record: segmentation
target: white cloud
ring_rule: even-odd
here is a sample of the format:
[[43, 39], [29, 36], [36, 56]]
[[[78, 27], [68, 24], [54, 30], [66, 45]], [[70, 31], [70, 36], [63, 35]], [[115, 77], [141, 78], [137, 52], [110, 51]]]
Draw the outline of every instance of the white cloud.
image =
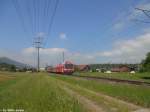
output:
[[[68, 52], [67, 49], [61, 48], [46, 48], [44, 49], [40, 49], [40, 57], [42, 61], [41, 62], [41, 66], [45, 66], [47, 64], [54, 64], [62, 62], [62, 53], [64, 52]], [[37, 64], [35, 62], [37, 57], [35, 56], [37, 56], [37, 52], [35, 48], [31, 47], [23, 49], [22, 54], [23, 55], [27, 58], [25, 58], [29, 63], [29, 64], [33, 65]]]
[[113, 25], [113, 29], [118, 30], [122, 29], [124, 26], [124, 22], [120, 22], [116, 23]]
[[137, 8], [138, 8], [150, 10], [150, 3], [146, 2], [142, 3], [140, 3], [135, 6], [136, 7], [131, 7], [127, 10], [125, 11], [127, 12], [121, 12], [121, 14], [116, 18], [116, 22], [115, 23], [112, 27], [112, 29], [119, 31], [122, 30], [130, 25], [131, 25], [131, 21], [133, 24], [134, 21], [139, 19], [140, 20], [141, 19], [142, 21], [144, 17], [146, 17], [142, 11], [134, 9]]
[[[41, 66], [45, 66], [46, 64], [53, 65], [60, 63], [63, 59], [62, 58], [62, 54], [64, 51], [65, 55], [65, 59], [73, 61], [76, 64], [80, 64], [99, 63], [106, 63], [110, 62], [115, 63], [124, 63], [122, 62], [133, 63], [140, 62], [141, 60], [145, 58], [146, 53], [150, 51], [150, 32], [145, 32], [145, 33], [128, 40], [123, 40], [113, 43], [113, 48], [110, 50], [106, 50], [102, 52], [101, 51], [85, 53], [74, 52], [64, 48], [50, 48], [40, 49], [40, 52]], [[0, 50], [1, 55], [0, 56], [6, 56], [12, 59], [23, 62], [24, 63], [36, 66], [37, 54], [36, 49], [32, 47], [30, 47], [22, 50], [20, 53], [18, 52], [2, 50]]]
[[150, 51], [150, 33], [146, 33], [146, 34], [141, 35], [133, 39], [129, 40], [119, 41], [114, 44], [114, 48], [110, 51], [108, 51], [97, 53], [98, 56], [102, 57], [106, 57], [113, 60], [111, 61], [114, 62], [124, 62], [122, 61], [129, 62], [139, 62], [144, 58], [146, 53]]
[[[70, 60], [74, 62], [76, 64], [86, 64], [91, 63], [95, 60], [95, 56], [93, 55], [80, 53], [78, 52], [72, 52], [64, 48], [47, 48], [43, 49], [40, 49], [40, 56], [41, 62], [41, 66], [45, 66], [46, 64], [53, 65], [57, 64], [62, 62], [63, 58], [62, 54], [64, 51], [65, 55], [65, 59], [67, 60]], [[23, 52], [22, 50], [20, 57], [21, 55], [24, 60], [22, 61], [24, 62], [35, 66], [36, 65], [37, 53], [35, 48], [31, 47], [30, 47], [28, 48], [23, 49]]]
[[59, 38], [63, 40], [67, 39], [67, 35], [64, 33], [60, 33]]
[[[85, 53], [77, 53], [79, 52], [73, 53], [73, 52], [63, 48], [53, 48], [41, 49], [41, 53], [40, 51], [41, 57], [41, 64], [43, 65], [47, 63], [52, 64], [56, 64], [62, 62], [62, 52], [65, 52], [65, 58], [69, 60], [72, 60], [74, 63], [79, 64], [98, 63], [105, 63], [109, 62], [116, 63], [124, 63], [122, 62], [130, 63], [134, 63], [139, 62], [143, 59], [145, 58], [146, 53], [150, 51], [150, 33], [146, 33], [136, 37], [133, 37], [133, 39], [118, 41], [114, 43], [112, 50], [101, 52], [89, 53], [83, 54]], [[28, 56], [34, 53], [35, 52], [34, 48], [27, 48], [23, 50], [24, 56], [26, 55]], [[28, 59], [31, 60], [31, 58]]]

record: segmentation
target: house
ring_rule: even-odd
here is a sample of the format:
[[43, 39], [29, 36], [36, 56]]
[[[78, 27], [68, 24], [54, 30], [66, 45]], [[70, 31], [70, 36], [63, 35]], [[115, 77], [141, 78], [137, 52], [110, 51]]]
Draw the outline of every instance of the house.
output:
[[111, 69], [112, 72], [130, 72], [131, 70], [131, 68], [130, 67], [123, 65], [125, 66], [116, 67]]
[[90, 71], [90, 66], [88, 65], [75, 65], [75, 70], [80, 71]]

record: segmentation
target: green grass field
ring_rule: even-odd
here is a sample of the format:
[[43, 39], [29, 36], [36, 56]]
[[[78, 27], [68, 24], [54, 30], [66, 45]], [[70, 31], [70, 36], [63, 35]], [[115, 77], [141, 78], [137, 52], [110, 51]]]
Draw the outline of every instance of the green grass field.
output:
[[31, 74], [25, 74], [27, 75], [22, 74], [22, 76], [16, 76], [16, 78], [6, 80], [0, 83], [0, 109], [23, 109], [27, 112], [72, 112], [79, 112], [83, 111], [82, 107], [76, 99], [70, 96], [64, 91], [60, 88], [60, 86], [57, 81], [56, 81], [44, 74], [35, 74], [29, 75]]
[[143, 86], [133, 86], [122, 84], [114, 84], [103, 82], [97, 82], [89, 80], [86, 80], [74, 77], [60, 75], [43, 73], [14, 73], [4, 72], [6, 73], [1, 72], [0, 75], [0, 111], [3, 109], [22, 109], [26, 112], [100, 112], [98, 111], [107, 112], [131, 112], [143, 108], [150, 108], [150, 88]]
[[135, 103], [136, 104], [141, 105], [146, 107], [150, 107], [150, 87], [143, 86], [139, 86], [123, 84], [113, 83], [114, 84], [110, 83], [102, 82], [97, 82], [93, 80], [88, 80], [76, 78], [65, 76], [54, 76], [57, 78], [64, 81], [70, 83], [68, 84], [77, 85], [83, 87], [96, 92], [100, 92], [104, 94], [105, 94], [121, 99], [131, 102]]
[[113, 73], [109, 74], [96, 72], [91, 72], [93, 73], [88, 72], [85, 72], [81, 73], [75, 73], [75, 75], [88, 76], [95, 76], [99, 77], [114, 78], [118, 79], [131, 80], [135, 80], [147, 82], [150, 82], [150, 73], [137, 73], [133, 74], [127, 73]]

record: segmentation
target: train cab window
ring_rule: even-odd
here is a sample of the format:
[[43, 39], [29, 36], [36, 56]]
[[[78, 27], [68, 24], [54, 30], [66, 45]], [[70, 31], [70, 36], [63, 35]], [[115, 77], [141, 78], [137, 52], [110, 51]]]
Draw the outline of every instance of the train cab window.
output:
[[72, 69], [73, 68], [73, 64], [65, 64], [65, 68], [68, 69]]

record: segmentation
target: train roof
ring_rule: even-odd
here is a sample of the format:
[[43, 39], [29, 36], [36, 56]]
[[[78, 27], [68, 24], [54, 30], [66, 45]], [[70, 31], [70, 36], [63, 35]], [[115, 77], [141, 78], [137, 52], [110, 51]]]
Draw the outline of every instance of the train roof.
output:
[[74, 64], [70, 61], [64, 61], [63, 65], [64, 64]]

